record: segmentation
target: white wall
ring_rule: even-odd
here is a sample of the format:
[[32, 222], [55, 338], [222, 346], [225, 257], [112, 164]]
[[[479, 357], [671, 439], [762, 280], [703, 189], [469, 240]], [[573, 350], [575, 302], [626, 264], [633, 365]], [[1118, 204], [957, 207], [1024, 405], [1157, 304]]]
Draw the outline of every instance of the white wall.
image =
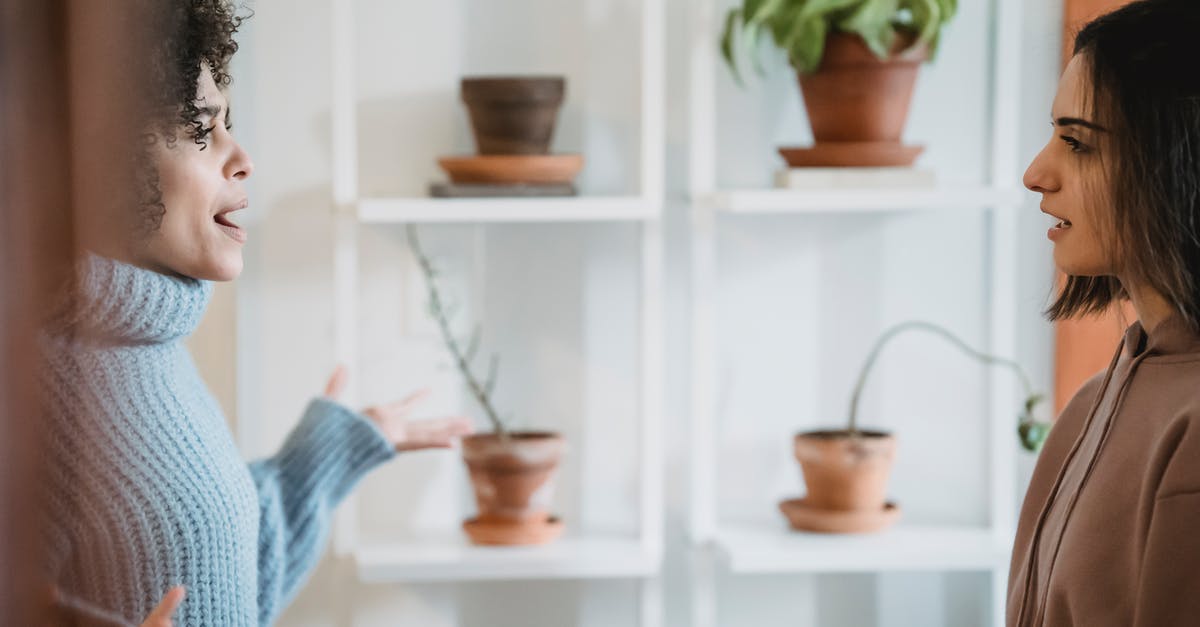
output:
[[[841, 420], [852, 376], [873, 337], [889, 323], [912, 317], [941, 321], [978, 344], [985, 338], [985, 267], [978, 260], [986, 221], [978, 214], [930, 216], [788, 218], [724, 222], [720, 241], [722, 305], [723, 338], [722, 439], [733, 469], [718, 488], [725, 518], [768, 518], [778, 497], [799, 491], [799, 474], [787, 453], [788, 433]], [[267, 454], [277, 446], [331, 369], [329, 8], [325, 1], [257, 0], [235, 64], [235, 129], [255, 158], [247, 271], [237, 286], [236, 334], [231, 332], [230, 293], [219, 294], [197, 359], [227, 409], [238, 413], [237, 429], [247, 456]], [[626, 192], [637, 169], [636, 0], [470, 0], [410, 4], [360, 0], [358, 10], [361, 186], [364, 194], [419, 193], [436, 174], [435, 156], [472, 149], [455, 84], [463, 72], [565, 72], [571, 84], [555, 148], [584, 151], [590, 163], [581, 185], [591, 192]], [[558, 510], [578, 528], [627, 529], [634, 523], [631, 464], [610, 464], [632, 439], [635, 408], [636, 230], [630, 226], [429, 227], [425, 232], [468, 316], [483, 317], [488, 346], [504, 355], [498, 401], [528, 424], [562, 429], [582, 449], [569, 459]], [[893, 486], [912, 522], [982, 522], [986, 513], [985, 430], [978, 419], [983, 376], [948, 349], [915, 339], [898, 341], [882, 362], [862, 410], [905, 440]], [[631, 582], [492, 583], [403, 586], [357, 584], [346, 562], [326, 559], [281, 625], [632, 625], [637, 589]], [[986, 616], [988, 585], [981, 575], [844, 576], [721, 578], [721, 625], [973, 625]], [[683, 537], [688, 354], [687, 115], [686, 0], [669, 1], [667, 218], [668, 552], [664, 570], [668, 625], [689, 626], [688, 553]], [[438, 391], [429, 412], [474, 411], [460, 393], [420, 307], [420, 294], [397, 227], [363, 229], [363, 370], [363, 402], [385, 400], [427, 383]], [[988, 13], [982, 3], [962, 3], [962, 14], [947, 32], [941, 59], [923, 71], [906, 136], [930, 147], [923, 162], [948, 181], [978, 182], [987, 170]], [[778, 71], [742, 90], [719, 77], [723, 184], [766, 184], [777, 143], [805, 141], [807, 133], [793, 79]], [[366, 532], [388, 538], [414, 526], [454, 526], [469, 509], [459, 463], [451, 455], [422, 454], [381, 469], [362, 486]], [[1026, 0], [1021, 151], [1027, 161], [1044, 141], [1059, 51], [1060, 3]], [[1050, 385], [1051, 333], [1037, 315], [1051, 284], [1045, 222], [1032, 206], [1022, 220], [1020, 358], [1039, 382]], [[236, 386], [227, 382], [238, 355]], [[1032, 462], [1021, 462], [1022, 485]], [[928, 367], [906, 370], [911, 359]]]

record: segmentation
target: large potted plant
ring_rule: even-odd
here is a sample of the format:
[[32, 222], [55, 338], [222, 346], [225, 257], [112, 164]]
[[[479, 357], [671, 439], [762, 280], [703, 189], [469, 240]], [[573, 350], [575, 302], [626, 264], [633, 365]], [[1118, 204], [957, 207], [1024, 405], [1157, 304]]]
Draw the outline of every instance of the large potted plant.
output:
[[1016, 362], [977, 351], [940, 326], [925, 322], [914, 321], [900, 324], [886, 331], [875, 344], [860, 373], [851, 397], [848, 422], [846, 429], [803, 432], [794, 436], [794, 454], [801, 467], [808, 494], [803, 498], [784, 500], [779, 507], [793, 527], [800, 530], [841, 533], [866, 532], [885, 528], [898, 518], [900, 511], [898, 505], [886, 501], [886, 488], [896, 449], [895, 437], [887, 432], [860, 429], [857, 416], [858, 402], [872, 368], [886, 344], [896, 336], [911, 331], [921, 331], [941, 337], [977, 361], [1006, 368], [1016, 373], [1024, 392], [1023, 409], [1018, 419], [1017, 432], [1022, 447], [1031, 452], [1038, 452], [1051, 426], [1036, 419], [1032, 413], [1044, 396], [1033, 391], [1028, 377]]
[[761, 71], [757, 56], [759, 44], [766, 37], [785, 53], [798, 78], [816, 145], [807, 149], [784, 149], [780, 151], [792, 166], [881, 166], [910, 165], [922, 148], [900, 144], [919, 65], [935, 56], [942, 28], [956, 14], [957, 0], [744, 0], [726, 15], [720, 46], [723, 57], [737, 78], [741, 78], [735, 58], [743, 48]]
[[556, 473], [565, 449], [565, 441], [559, 433], [540, 431], [510, 431], [500, 418], [491, 399], [498, 372], [498, 359], [493, 355], [485, 380], [479, 378], [471, 368], [480, 344], [478, 327], [466, 345], [459, 341], [452, 329], [449, 311], [437, 285], [437, 275], [432, 262], [422, 249], [416, 227], [408, 224], [407, 232], [409, 244], [426, 280], [430, 314], [436, 319], [444, 343], [471, 394], [484, 412], [493, 429], [492, 433], [481, 433], [463, 438], [462, 451], [472, 484], [478, 512], [477, 516], [464, 522], [462, 527], [473, 543], [484, 545], [523, 545], [548, 543], [560, 536], [563, 530], [562, 522], [550, 513]]

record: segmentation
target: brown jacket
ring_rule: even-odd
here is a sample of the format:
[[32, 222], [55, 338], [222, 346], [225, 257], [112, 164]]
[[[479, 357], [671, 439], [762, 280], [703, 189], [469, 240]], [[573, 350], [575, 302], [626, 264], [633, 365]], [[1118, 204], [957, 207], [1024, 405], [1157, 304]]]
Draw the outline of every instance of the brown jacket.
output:
[[1148, 337], [1138, 322], [1128, 329], [1108, 370], [1088, 381], [1063, 411], [1052, 430], [1036, 466], [1020, 515], [1010, 570], [1006, 624], [1010, 627], [1101, 627], [1109, 625], [1159, 627], [1200, 625], [1200, 338], [1178, 316], [1159, 325]]

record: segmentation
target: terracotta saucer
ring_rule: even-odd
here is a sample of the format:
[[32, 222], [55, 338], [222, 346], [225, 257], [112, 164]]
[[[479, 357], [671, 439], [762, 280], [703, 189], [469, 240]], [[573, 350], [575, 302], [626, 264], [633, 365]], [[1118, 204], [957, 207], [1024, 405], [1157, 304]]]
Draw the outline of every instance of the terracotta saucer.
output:
[[439, 165], [447, 174], [453, 184], [571, 184], [582, 168], [585, 160], [580, 154], [546, 155], [515, 155], [482, 155], [455, 157], [443, 157], [438, 159]]
[[918, 145], [911, 146], [896, 142], [820, 142], [808, 147], [781, 147], [777, 150], [791, 168], [809, 167], [885, 167], [910, 166], [923, 151], [925, 147]]
[[887, 502], [879, 511], [840, 511], [816, 509], [808, 506], [803, 498], [783, 500], [779, 504], [779, 509], [788, 519], [792, 528], [797, 530], [827, 533], [864, 533], [880, 531], [892, 525], [900, 517], [901, 509], [895, 502]]
[[524, 522], [501, 522], [490, 520], [480, 520], [475, 518], [464, 521], [463, 528], [473, 544], [481, 545], [498, 546], [538, 545], [550, 543], [560, 537], [565, 527], [560, 519], [552, 516], [544, 520]]

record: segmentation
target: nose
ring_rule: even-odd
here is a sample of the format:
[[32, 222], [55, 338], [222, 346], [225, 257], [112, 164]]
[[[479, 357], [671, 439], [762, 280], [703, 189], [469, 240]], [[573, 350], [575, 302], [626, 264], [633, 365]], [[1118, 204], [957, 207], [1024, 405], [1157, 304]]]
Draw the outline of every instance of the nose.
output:
[[226, 163], [225, 173], [227, 178], [231, 178], [237, 180], [243, 180], [249, 177], [254, 170], [254, 166], [248, 153], [242, 148], [240, 144], [235, 143], [234, 148], [229, 158]]
[[1029, 165], [1023, 176], [1023, 184], [1029, 190], [1040, 193], [1047, 193], [1057, 191], [1059, 187], [1058, 177], [1054, 174], [1048, 153], [1049, 146], [1046, 146], [1034, 159]]

